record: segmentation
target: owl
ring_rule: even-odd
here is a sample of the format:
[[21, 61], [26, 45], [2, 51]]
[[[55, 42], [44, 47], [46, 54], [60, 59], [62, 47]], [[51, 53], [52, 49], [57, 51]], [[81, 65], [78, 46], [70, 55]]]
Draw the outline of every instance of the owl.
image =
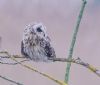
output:
[[37, 62], [40, 61], [44, 62], [53, 61], [52, 59], [57, 57], [56, 56], [54, 49], [51, 44], [51, 41], [48, 35], [47, 36], [46, 27], [41, 23], [32, 23], [28, 25], [27, 25], [25, 29], [24, 28], [23, 38], [21, 42], [21, 52], [24, 57], [25, 55], [25, 57]]

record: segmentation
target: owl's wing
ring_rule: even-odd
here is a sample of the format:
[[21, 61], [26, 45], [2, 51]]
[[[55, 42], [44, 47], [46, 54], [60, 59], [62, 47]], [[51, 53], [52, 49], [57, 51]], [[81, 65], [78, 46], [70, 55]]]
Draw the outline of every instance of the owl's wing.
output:
[[44, 53], [48, 58], [52, 58], [56, 57], [54, 49], [51, 45], [50, 42], [43, 39], [41, 39], [40, 42], [40, 47], [43, 48], [44, 52]]
[[22, 55], [25, 55], [23, 56], [28, 57], [28, 55], [25, 51], [24, 45], [22, 40], [21, 42], [21, 51]]

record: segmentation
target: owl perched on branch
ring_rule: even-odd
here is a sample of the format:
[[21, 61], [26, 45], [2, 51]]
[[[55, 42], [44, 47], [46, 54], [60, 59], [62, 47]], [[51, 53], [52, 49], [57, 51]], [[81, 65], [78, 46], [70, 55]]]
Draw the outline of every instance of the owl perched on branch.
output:
[[51, 41], [49, 37], [46, 32], [46, 27], [41, 23], [32, 23], [28, 25], [25, 29], [23, 35], [23, 39], [21, 43], [21, 51], [22, 55], [28, 58], [29, 58], [34, 61], [42, 61], [44, 62], [53, 61], [53, 58], [56, 58], [55, 52], [53, 47], [51, 45]]

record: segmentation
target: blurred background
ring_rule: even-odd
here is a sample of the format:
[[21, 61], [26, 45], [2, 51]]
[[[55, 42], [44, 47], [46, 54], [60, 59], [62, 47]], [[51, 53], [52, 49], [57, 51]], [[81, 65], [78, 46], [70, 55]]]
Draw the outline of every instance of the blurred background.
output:
[[[69, 48], [73, 30], [74, 29], [81, 5], [82, 0], [0, 0], [0, 39], [1, 40], [0, 50], [5, 50], [11, 53], [12, 54], [21, 54], [20, 51], [20, 46], [24, 29], [26, 25], [32, 22], [42, 22], [47, 28], [48, 34], [50, 37], [52, 41], [52, 45], [54, 46], [56, 53], [57, 57], [60, 57], [65, 58], [68, 56]], [[79, 30], [77, 39], [73, 56], [75, 58], [79, 57], [84, 61], [89, 63], [100, 69], [100, 18], [100, 0], [87, 0], [88, 3], [87, 3]], [[7, 77], [13, 80], [15, 80], [26, 85], [57, 85], [56, 83], [44, 77], [40, 76], [40, 75], [25, 68], [19, 65], [12, 66], [10, 65], [1, 65], [0, 63], [0, 75], [6, 76]], [[70, 74], [69, 85], [91, 85], [100, 84], [100, 78], [93, 73], [87, 69], [81, 66], [74, 64], [72, 64], [71, 70]], [[31, 66], [35, 67], [41, 71], [49, 74], [58, 79], [63, 81], [65, 73], [66, 63], [57, 62], [53, 63], [44, 63], [26, 62], [26, 64], [33, 65]], [[12, 85], [12, 83], [10, 83], [0, 78], [0, 85]]]

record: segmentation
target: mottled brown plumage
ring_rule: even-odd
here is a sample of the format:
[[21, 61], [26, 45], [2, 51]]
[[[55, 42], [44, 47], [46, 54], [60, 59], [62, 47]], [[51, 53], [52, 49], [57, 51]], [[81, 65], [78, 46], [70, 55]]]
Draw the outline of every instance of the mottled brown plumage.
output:
[[21, 43], [21, 51], [22, 55], [23, 55], [28, 58], [32, 59], [34, 61], [44, 61], [45, 62], [52, 61], [51, 58], [55, 58], [56, 57], [54, 49], [51, 45], [51, 41], [46, 32], [46, 27], [41, 23], [31, 23], [33, 24], [29, 24], [25, 29], [23, 35], [23, 39]]

